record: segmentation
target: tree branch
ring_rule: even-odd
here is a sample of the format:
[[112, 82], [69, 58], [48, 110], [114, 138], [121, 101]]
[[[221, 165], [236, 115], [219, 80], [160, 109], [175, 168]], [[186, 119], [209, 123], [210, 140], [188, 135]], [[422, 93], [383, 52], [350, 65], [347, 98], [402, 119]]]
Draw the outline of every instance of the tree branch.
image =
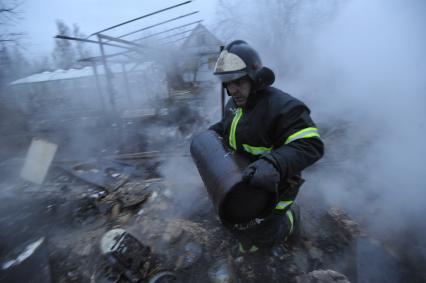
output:
[[0, 13], [5, 12], [13, 12], [13, 9], [12, 8], [6, 9], [2, 8], [4, 9], [0, 9]]

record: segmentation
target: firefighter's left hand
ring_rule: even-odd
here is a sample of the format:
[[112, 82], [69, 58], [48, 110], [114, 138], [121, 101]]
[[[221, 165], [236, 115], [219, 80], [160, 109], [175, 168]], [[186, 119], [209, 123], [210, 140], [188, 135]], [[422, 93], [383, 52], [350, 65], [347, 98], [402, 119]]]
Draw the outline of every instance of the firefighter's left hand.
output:
[[254, 187], [271, 192], [276, 193], [280, 179], [280, 175], [272, 163], [262, 158], [248, 165], [244, 170], [242, 174], [243, 181], [247, 182], [250, 186]]

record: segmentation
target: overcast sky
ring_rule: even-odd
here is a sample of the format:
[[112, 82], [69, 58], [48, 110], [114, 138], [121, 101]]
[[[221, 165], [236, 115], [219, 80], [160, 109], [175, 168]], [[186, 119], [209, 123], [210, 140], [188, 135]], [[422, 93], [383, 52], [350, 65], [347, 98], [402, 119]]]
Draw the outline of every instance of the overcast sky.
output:
[[[185, 0], [164, 0], [160, 1], [148, 0], [125, 0], [121, 1], [113, 0], [76, 0], [68, 1], [46, 0], [24, 0], [22, 4], [19, 8], [22, 19], [17, 22], [15, 27], [16, 31], [23, 32], [26, 34], [22, 44], [27, 54], [32, 57], [49, 56], [53, 48], [54, 41], [53, 37], [57, 31], [55, 23], [56, 20], [63, 20], [67, 25], [71, 26], [75, 23], [79, 25], [81, 31], [87, 35], [113, 25], [174, 5], [185, 2]], [[107, 32], [106, 34], [116, 36], [131, 31], [175, 17], [195, 11], [199, 10], [199, 13], [166, 25], [159, 27], [156, 31], [203, 19], [205, 25], [209, 26], [212, 22], [215, 11], [215, 0], [197, 0], [182, 6], [128, 25], [125, 29], [118, 29], [114, 31]]]

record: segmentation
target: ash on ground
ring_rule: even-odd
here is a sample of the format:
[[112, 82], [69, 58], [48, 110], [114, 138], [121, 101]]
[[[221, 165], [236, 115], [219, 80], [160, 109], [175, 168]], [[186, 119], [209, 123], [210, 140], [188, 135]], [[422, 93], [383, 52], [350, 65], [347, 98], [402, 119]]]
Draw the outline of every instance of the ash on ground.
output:
[[[12, 177], [22, 164], [21, 159], [9, 159], [1, 164], [2, 174], [11, 176], [2, 183], [0, 229], [1, 282], [7, 282], [32, 280], [33, 282], [241, 282], [401, 282], [407, 275], [397, 256], [384, 245], [371, 239], [365, 231], [340, 208], [326, 207], [314, 185], [307, 182], [298, 199], [301, 210], [302, 235], [298, 243], [291, 246], [284, 244], [270, 251], [261, 251], [253, 254], [237, 255], [231, 252], [236, 242], [220, 223], [194, 166], [187, 168], [182, 164], [193, 164], [188, 153], [192, 133], [206, 126], [196, 114], [191, 114], [186, 107], [175, 111], [185, 113], [185, 121], [146, 122], [140, 131], [125, 131], [115, 148], [98, 146], [102, 149], [87, 160], [72, 160], [73, 155], [63, 149], [51, 167], [43, 185], [35, 185]], [[306, 173], [307, 179], [317, 169], [314, 167]]]

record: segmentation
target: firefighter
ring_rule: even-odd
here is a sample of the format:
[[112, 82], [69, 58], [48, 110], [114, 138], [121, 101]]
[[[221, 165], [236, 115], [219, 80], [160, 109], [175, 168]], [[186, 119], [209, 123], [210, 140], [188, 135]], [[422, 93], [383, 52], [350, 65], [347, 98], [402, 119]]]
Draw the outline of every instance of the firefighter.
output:
[[298, 207], [293, 204], [302, 182], [301, 171], [323, 157], [323, 145], [317, 128], [310, 116], [310, 111], [304, 103], [284, 92], [271, 86], [275, 80], [275, 76], [272, 70], [262, 65], [259, 55], [248, 43], [239, 39], [228, 44], [221, 52], [215, 66], [214, 74], [220, 79], [230, 98], [225, 108], [225, 115], [220, 121], [209, 128], [218, 133], [232, 150], [247, 156], [251, 162], [243, 171], [243, 180], [251, 186], [274, 193], [279, 196], [274, 210], [257, 224], [249, 226], [239, 225], [228, 227], [239, 241], [239, 252], [254, 252], [263, 247], [273, 247], [280, 244], [284, 241], [296, 240], [298, 236], [300, 219]]

